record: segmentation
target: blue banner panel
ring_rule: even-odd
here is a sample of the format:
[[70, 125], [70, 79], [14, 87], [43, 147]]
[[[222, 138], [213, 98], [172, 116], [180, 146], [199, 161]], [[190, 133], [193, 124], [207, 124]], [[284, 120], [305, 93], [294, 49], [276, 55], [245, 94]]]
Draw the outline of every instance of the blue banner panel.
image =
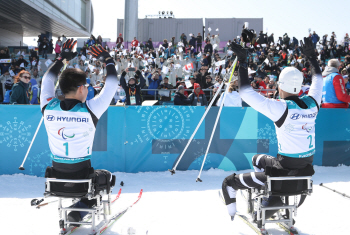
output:
[[[205, 112], [206, 107], [173, 106], [132, 107], [110, 107], [98, 122], [93, 149], [92, 164], [95, 169], [106, 169], [113, 172], [119, 171], [133, 173], [151, 171], [164, 171], [173, 167]], [[277, 156], [277, 139], [273, 122], [251, 108], [224, 107], [210, 146], [204, 169], [215, 168], [226, 170], [240, 170], [252, 168], [251, 159], [255, 154], [267, 154]], [[42, 116], [39, 106], [19, 105], [1, 105], [0, 110], [0, 174], [9, 174], [22, 173], [32, 175], [43, 176], [47, 166], [51, 165], [50, 158], [50, 150], [44, 123], [40, 128], [24, 166], [26, 170], [19, 172], [18, 168], [21, 164]], [[350, 165], [350, 127], [348, 123], [350, 116], [349, 110], [344, 109], [321, 109], [316, 121], [316, 152], [314, 159], [314, 165], [335, 166], [341, 164]], [[184, 170], [200, 169], [219, 109], [218, 107], [212, 107], [180, 162], [177, 169]]]

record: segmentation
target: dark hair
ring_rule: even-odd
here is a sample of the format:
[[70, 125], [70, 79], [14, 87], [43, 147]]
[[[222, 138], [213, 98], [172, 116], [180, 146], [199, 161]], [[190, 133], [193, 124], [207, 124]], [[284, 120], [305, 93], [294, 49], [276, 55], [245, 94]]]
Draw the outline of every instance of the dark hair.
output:
[[59, 85], [61, 90], [63, 94], [67, 94], [71, 92], [76, 92], [78, 88], [78, 86], [86, 84], [86, 73], [79, 69], [70, 68], [63, 71], [59, 79]]

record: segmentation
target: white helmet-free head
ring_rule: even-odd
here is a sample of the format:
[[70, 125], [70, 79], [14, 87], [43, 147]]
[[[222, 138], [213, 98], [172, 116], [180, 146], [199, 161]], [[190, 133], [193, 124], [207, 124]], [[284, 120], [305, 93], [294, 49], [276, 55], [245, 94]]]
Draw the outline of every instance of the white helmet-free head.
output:
[[284, 69], [283, 69], [280, 75], [278, 85], [279, 83], [279, 88], [286, 92], [293, 94], [297, 94], [300, 92], [303, 80], [303, 76], [301, 72], [297, 69], [293, 67], [288, 67]]

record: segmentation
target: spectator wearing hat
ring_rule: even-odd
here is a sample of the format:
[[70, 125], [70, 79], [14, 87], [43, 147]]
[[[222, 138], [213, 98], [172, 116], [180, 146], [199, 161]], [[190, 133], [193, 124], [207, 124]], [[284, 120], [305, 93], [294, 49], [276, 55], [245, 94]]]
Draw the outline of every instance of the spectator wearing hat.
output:
[[328, 61], [328, 66], [326, 70], [321, 74], [324, 78], [323, 81], [322, 104], [322, 108], [349, 108], [350, 98], [345, 88], [345, 82], [343, 78], [339, 72], [339, 68], [341, 67], [340, 62], [336, 59], [332, 59]]
[[184, 93], [185, 89], [184, 91], [184, 87], [185, 86], [181, 85], [178, 87], [178, 91], [175, 93], [174, 100], [174, 105], [189, 105], [191, 103], [190, 99], [185, 96]]
[[[122, 74], [120, 79], [120, 83], [123, 88], [125, 92], [126, 98], [126, 105], [141, 105], [142, 103], [141, 89], [145, 84], [145, 80], [141, 72], [138, 69], [135, 73], [135, 77], [130, 77], [128, 83], [126, 83], [125, 78], [127, 71], [128, 73], [128, 67]], [[136, 83], [138, 78], [140, 79], [140, 83], [138, 84]]]
[[191, 105], [192, 106], [205, 106], [207, 105], [207, 101], [206, 97], [204, 93], [201, 89], [200, 85], [198, 83], [194, 83], [193, 85], [194, 89], [192, 94], [190, 94], [188, 98], [190, 99]]
[[[228, 89], [228, 94], [227, 92], [226, 97], [223, 105], [227, 107], [242, 107], [242, 100], [240, 96], [237, 91], [237, 87], [234, 82], [233, 80], [232, 82], [230, 82]], [[225, 93], [222, 93], [217, 103], [217, 106], [220, 106], [223, 101]]]
[[171, 91], [167, 91], [170, 89], [173, 89], [174, 88], [173, 85], [172, 85], [168, 83], [169, 79], [168, 77], [165, 77], [164, 80], [163, 84], [162, 84], [157, 88], [161, 90], [159, 93], [161, 102], [162, 101], [171, 101]]
[[123, 42], [123, 38], [121, 33], [119, 33], [119, 35], [117, 39], [116, 44], [118, 49], [122, 47], [121, 46]]

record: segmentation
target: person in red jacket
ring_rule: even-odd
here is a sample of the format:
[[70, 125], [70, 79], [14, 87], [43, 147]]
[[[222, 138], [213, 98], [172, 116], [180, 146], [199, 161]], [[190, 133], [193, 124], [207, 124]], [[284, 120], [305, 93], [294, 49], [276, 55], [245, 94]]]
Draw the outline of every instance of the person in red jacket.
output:
[[[263, 89], [267, 89], [266, 86], [265, 82], [263, 81], [261, 76], [256, 76], [255, 79], [257, 81], [256, 83], [258, 87], [258, 89], [262, 90]], [[265, 97], [267, 93], [267, 92], [268, 91], [260, 91], [262, 95], [263, 94]]]
[[119, 47], [121, 46], [123, 42], [123, 38], [121, 33], [120, 32], [118, 39], [117, 37], [116, 45], [117, 43], [117, 48], [121, 48]]
[[139, 46], [139, 42], [136, 38], [135, 36], [134, 39], [131, 43], [132, 48], [134, 49]]
[[348, 108], [350, 101], [350, 95], [347, 93], [344, 80], [341, 74], [339, 73], [340, 63], [337, 59], [332, 59], [328, 61], [328, 66], [322, 74], [323, 78], [324, 76], [323, 83], [322, 108]]

